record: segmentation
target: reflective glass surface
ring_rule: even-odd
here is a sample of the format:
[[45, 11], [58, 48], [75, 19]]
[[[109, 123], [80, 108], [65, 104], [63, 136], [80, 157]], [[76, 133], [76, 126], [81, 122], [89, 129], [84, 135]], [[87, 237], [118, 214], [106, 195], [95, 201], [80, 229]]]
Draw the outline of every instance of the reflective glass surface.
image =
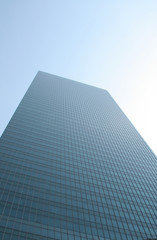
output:
[[80, 83], [45, 73], [39, 71], [9, 123], [0, 140], [0, 240], [12, 239], [25, 240], [39, 239], [43, 240], [60, 239], [78, 239], [109, 239], [113, 240], [122, 239], [127, 240], [157, 239], [157, 219], [156, 214], [157, 204], [156, 193], [157, 179], [155, 174], [156, 166], [156, 157], [128, 119], [115, 102], [107, 91]]

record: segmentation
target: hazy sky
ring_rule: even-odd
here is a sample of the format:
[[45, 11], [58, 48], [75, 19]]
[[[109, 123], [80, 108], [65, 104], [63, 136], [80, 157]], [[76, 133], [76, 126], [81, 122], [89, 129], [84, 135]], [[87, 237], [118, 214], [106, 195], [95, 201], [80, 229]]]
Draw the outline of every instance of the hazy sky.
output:
[[107, 89], [146, 141], [153, 151], [157, 154], [157, 0], [118, 0], [29, 0], [0, 0], [0, 68], [1, 72], [0, 85], [0, 135], [1, 135], [23, 96], [36, 74], [38, 70], [43, 71], [85, 83]]

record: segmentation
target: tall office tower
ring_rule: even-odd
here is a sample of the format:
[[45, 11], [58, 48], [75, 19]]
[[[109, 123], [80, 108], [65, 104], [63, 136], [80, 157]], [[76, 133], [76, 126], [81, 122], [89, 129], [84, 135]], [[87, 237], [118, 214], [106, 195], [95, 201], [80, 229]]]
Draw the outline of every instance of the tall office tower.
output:
[[1, 197], [0, 239], [5, 240], [44, 240], [61, 239], [66, 240], [91, 239], [130, 240], [157, 239], [156, 218], [155, 214], [156, 204], [156, 178], [155, 173], [156, 157], [107, 91], [94, 87], [48, 74], [39, 72], [21, 102], [3, 134], [0, 141]]

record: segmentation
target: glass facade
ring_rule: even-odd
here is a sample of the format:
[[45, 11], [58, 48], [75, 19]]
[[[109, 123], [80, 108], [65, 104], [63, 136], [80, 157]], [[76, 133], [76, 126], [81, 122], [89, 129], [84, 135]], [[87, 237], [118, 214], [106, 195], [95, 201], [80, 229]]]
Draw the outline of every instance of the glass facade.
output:
[[69, 240], [73, 239], [78, 240], [85, 239], [114, 240], [121, 239], [128, 240], [157, 239], [157, 218], [156, 214], [157, 206], [157, 180], [155, 172], [157, 166], [156, 157], [128, 119], [112, 98], [107, 91], [80, 83], [45, 73], [39, 71], [9, 123], [0, 140], [0, 240], [29, 240], [36, 239], [47, 240], [58, 239]]

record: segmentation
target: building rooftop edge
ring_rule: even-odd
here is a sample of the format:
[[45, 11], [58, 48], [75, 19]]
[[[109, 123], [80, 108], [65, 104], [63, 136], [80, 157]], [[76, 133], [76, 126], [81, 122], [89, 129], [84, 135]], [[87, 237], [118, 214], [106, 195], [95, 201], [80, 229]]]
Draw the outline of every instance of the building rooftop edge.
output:
[[36, 75], [37, 76], [39, 74], [46, 74], [52, 76], [58, 77], [64, 79], [75, 82], [76, 83], [82, 84], [87, 86], [96, 88], [100, 90], [102, 90], [109, 94], [110, 96], [110, 94], [106, 89], [100, 88], [96, 86], [81, 82], [71, 79], [70, 79], [66, 77], [59, 76], [54, 74], [49, 73], [39, 70]]

